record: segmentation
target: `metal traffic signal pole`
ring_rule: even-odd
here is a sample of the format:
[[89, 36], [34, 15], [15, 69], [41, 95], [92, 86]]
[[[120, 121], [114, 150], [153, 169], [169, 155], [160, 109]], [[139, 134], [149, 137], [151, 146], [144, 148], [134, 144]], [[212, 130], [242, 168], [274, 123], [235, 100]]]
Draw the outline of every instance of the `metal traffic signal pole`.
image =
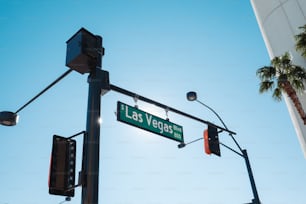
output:
[[[240, 153], [228, 146], [220, 142], [218, 143], [230, 150], [243, 158], [244, 158], [246, 165], [251, 186], [254, 198], [251, 204], [259, 204], [261, 203], [259, 197], [255, 183], [255, 181], [250, 163], [246, 149], [242, 149], [241, 147], [233, 136], [233, 134], [229, 132], [229, 134], [240, 151], [242, 153]], [[207, 105], [197, 99], [197, 93], [192, 91], [187, 93], [187, 99], [190, 101], [196, 101], [213, 112], [218, 118], [223, 125], [226, 130], [228, 130], [227, 126], [226, 125], [222, 119], [216, 111]], [[184, 147], [188, 144], [198, 141], [200, 139], [198, 139], [185, 144], [181, 144], [177, 147], [181, 148]]]
[[254, 177], [252, 171], [248, 156], [247, 151], [246, 149], [242, 150], [243, 156], [243, 157], [245, 160], [246, 164], [249, 177], [251, 185], [254, 198], [252, 201], [253, 204], [260, 204], [260, 200], [259, 197], [255, 183]]
[[88, 96], [87, 119], [86, 129], [86, 133], [84, 137], [83, 149], [82, 172], [82, 199], [81, 204], [98, 204], [99, 168], [100, 125], [101, 118], [101, 96], [109, 90], [109, 75], [107, 71], [102, 71], [101, 67], [102, 63], [103, 50], [102, 45], [102, 39], [100, 36], [96, 36], [98, 45], [97, 58], [96, 67], [90, 71], [90, 74], [88, 78], [89, 87]]
[[89, 85], [87, 113], [86, 132], [84, 136], [83, 148], [82, 165], [81, 177], [80, 179], [82, 187], [82, 193], [81, 204], [98, 204], [99, 180], [99, 162], [100, 130], [101, 97], [103, 95], [110, 90], [109, 79], [109, 72], [102, 70], [102, 57], [104, 54], [104, 49], [102, 46], [102, 37], [93, 34], [82, 27], [78, 32], [71, 37], [67, 42], [67, 47], [66, 66], [82, 74], [89, 73], [88, 80]]
[[97, 74], [99, 69], [101, 69], [101, 57], [103, 56], [98, 56], [96, 68], [91, 71], [88, 80], [89, 85], [88, 98], [87, 112], [86, 133], [84, 137], [83, 148], [82, 174], [82, 199], [81, 204], [98, 204], [98, 193], [99, 171], [99, 154], [100, 132], [100, 126], [99, 119], [100, 121], [101, 103], [101, 99], [100, 92], [101, 94], [101, 89], [99, 85], [99, 80]]

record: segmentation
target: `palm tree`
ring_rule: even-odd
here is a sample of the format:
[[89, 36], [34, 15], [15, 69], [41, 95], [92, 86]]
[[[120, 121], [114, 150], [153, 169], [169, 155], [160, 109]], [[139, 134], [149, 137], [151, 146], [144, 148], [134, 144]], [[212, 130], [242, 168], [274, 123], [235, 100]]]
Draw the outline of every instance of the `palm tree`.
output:
[[292, 64], [290, 53], [286, 52], [283, 56], [276, 57], [271, 60], [271, 66], [265, 66], [257, 70], [256, 74], [259, 78], [261, 80], [260, 85], [259, 92], [261, 93], [269, 91], [273, 91], [272, 97], [277, 101], [280, 101], [282, 98], [282, 92], [286, 93], [292, 101], [300, 116], [306, 125], [306, 114], [303, 109], [302, 105], [296, 93], [304, 91], [304, 82], [306, 82], [306, 71], [302, 67]]
[[296, 50], [301, 52], [302, 56], [306, 58], [306, 25], [300, 27], [299, 28], [303, 30], [303, 32], [297, 35], [295, 35], [296, 45]]

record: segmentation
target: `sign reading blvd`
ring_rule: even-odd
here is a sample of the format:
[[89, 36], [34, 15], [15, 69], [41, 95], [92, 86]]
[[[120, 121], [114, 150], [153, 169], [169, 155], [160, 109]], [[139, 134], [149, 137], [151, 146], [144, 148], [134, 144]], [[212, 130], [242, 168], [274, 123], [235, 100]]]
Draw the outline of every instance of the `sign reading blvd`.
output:
[[117, 106], [117, 120], [130, 125], [143, 129], [162, 136], [182, 143], [184, 142], [183, 135], [183, 127], [181, 126], [148, 113], [131, 106], [130, 106], [118, 101]]

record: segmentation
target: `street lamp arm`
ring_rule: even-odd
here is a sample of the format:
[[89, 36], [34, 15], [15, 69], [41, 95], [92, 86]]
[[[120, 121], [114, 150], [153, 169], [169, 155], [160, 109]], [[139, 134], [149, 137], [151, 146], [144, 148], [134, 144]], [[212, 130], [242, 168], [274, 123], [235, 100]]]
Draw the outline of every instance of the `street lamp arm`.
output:
[[16, 125], [18, 121], [18, 117], [17, 113], [24, 109], [27, 106], [35, 100], [49, 89], [62, 79], [72, 71], [72, 68], [64, 73], [53, 82], [44, 89], [22, 106], [15, 112], [8, 111], [4, 111], [0, 112], [0, 124], [3, 125], [8, 126], [12, 126]]
[[18, 109], [15, 113], [16, 115], [19, 112], [35, 100], [45, 92], [53, 86], [67, 75], [72, 71], [74, 70], [70, 69], [68, 70], [59, 77], [53, 82], [44, 89], [31, 99], [25, 104]]
[[[196, 101], [207, 108], [215, 114], [223, 125], [226, 130], [228, 130], [228, 129], [225, 123], [216, 111], [207, 105], [200, 101], [196, 99]], [[239, 144], [230, 132], [229, 134], [233, 140], [234, 142], [241, 152], [243, 151], [243, 150]], [[222, 145], [228, 148], [229, 149], [233, 150], [234, 149], [227, 147], [229, 146], [225, 146], [223, 143]], [[235, 151], [233, 151], [239, 154], [241, 156], [243, 156], [243, 154], [239, 153]]]
[[222, 119], [216, 111], [213, 110], [215, 109], [213, 109], [207, 105], [202, 102], [198, 100], [196, 100], [196, 101], [210, 110], [216, 115], [221, 122], [225, 128], [226, 129], [228, 129], [226, 125]]

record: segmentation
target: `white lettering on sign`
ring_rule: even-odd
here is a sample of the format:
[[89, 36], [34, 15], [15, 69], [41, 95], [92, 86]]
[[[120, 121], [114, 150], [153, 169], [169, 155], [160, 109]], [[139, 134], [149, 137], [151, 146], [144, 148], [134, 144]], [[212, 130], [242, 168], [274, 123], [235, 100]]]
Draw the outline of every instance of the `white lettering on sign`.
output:
[[143, 121], [142, 114], [140, 113], [138, 113], [134, 111], [133, 110], [131, 115], [129, 115], [129, 113], [128, 106], [125, 106], [125, 111], [126, 109], [125, 114], [125, 116], [130, 119], [132, 119], [137, 122], [142, 123], [143, 123]]
[[121, 121], [135, 126], [161, 135], [178, 141], [183, 141], [183, 128], [180, 126], [158, 117], [135, 108], [122, 103], [118, 102], [118, 106], [120, 103], [120, 111], [118, 115], [117, 114], [117, 119]]
[[[177, 126], [172, 127], [172, 125], [168, 125], [167, 123], [164, 123], [161, 121], [154, 119], [152, 115], [145, 113], [145, 118], [144, 116], [147, 125], [159, 130], [159, 133], [162, 134], [165, 132], [171, 134], [173, 134], [173, 129], [177, 131], [180, 131], [178, 127], [177, 129]], [[128, 118], [140, 123], [142, 123], [144, 122], [142, 114], [135, 111], [129, 111], [129, 108], [126, 104], [124, 108], [125, 110], [125, 114], [126, 118]]]
[[152, 119], [152, 115], [150, 115], [146, 113], [145, 116], [148, 126], [151, 126], [151, 123], [154, 128], [159, 129], [160, 133], [161, 134], [165, 132], [171, 134], [173, 134], [173, 131], [172, 126], [162, 122], [163, 121], [159, 121], [155, 119]]

